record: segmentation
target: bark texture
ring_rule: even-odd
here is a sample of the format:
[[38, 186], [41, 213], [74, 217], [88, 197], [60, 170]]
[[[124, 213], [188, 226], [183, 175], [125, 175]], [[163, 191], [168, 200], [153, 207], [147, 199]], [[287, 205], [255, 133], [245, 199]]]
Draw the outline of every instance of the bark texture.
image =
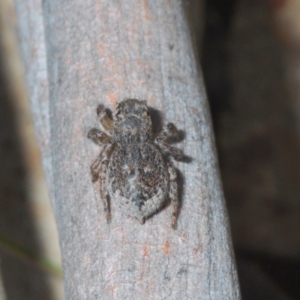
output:
[[[49, 141], [43, 150], [49, 187], [53, 194], [52, 199], [60, 237], [67, 299], [216, 299], [240, 299], [238, 283], [232, 250], [230, 233], [214, 146], [213, 135], [203, 83], [198, 71], [189, 31], [181, 3], [175, 0], [160, 1], [156, 0], [147, 1], [137, 0], [120, 1], [44, 0], [44, 17], [49, 85], [49, 100], [38, 97], [32, 102], [35, 121], [38, 132], [40, 103], [49, 104], [45, 111], [50, 124]], [[172, 209], [171, 204], [140, 226], [137, 221], [122, 214], [115, 204], [111, 202], [112, 222], [107, 226], [98, 186], [92, 184], [88, 168], [100, 150], [86, 138], [88, 130], [97, 125], [95, 110], [99, 102], [114, 110], [117, 101], [125, 98], [136, 98], [146, 100], [150, 106], [160, 111], [163, 122], [174, 122], [178, 128], [185, 132], [185, 139], [177, 145], [192, 159], [190, 163], [180, 162], [173, 163], [180, 172], [182, 190], [181, 197], [182, 206], [176, 231], [170, 228]], [[30, 76], [29, 82], [37, 87], [34, 78]], [[44, 72], [41, 80], [47, 79]]]

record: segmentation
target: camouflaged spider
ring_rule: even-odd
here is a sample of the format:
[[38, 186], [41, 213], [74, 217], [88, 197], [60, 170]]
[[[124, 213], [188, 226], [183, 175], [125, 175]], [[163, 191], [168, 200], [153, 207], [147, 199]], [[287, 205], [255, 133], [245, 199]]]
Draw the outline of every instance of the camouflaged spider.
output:
[[177, 172], [171, 163], [164, 159], [163, 154], [168, 154], [173, 156], [179, 160], [183, 157], [182, 151], [167, 144], [166, 140], [170, 138], [174, 139], [178, 138], [178, 132], [176, 128], [172, 123], [168, 123], [157, 137], [154, 137], [152, 131], [152, 123], [146, 101], [142, 101], [134, 99], [127, 99], [117, 104], [115, 115], [115, 122], [111, 119], [103, 105], [99, 105], [97, 109], [97, 114], [101, 125], [107, 133], [95, 128], [91, 129], [88, 134], [89, 138], [98, 145], [103, 146], [98, 157], [91, 166], [92, 182], [100, 180], [100, 192], [104, 205], [107, 222], [110, 221], [109, 197], [116, 202], [122, 211], [138, 219], [143, 224], [145, 220], [161, 208], [168, 195], [173, 205], [172, 226], [175, 229], [179, 205], [177, 179]]

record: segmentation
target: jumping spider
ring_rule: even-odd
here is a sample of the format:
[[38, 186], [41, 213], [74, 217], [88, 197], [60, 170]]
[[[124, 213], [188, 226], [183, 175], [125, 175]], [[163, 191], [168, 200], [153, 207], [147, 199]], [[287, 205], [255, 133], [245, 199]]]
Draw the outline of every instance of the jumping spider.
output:
[[165, 140], [178, 138], [178, 132], [176, 128], [172, 123], [168, 123], [156, 137], [153, 136], [152, 129], [152, 123], [146, 101], [141, 101], [134, 99], [127, 99], [117, 104], [114, 122], [103, 105], [99, 105], [97, 109], [97, 114], [101, 125], [107, 133], [94, 128], [89, 131], [88, 136], [95, 144], [103, 146], [97, 158], [91, 166], [92, 182], [99, 180], [101, 197], [104, 203], [104, 208], [106, 215], [107, 222], [110, 221], [109, 197], [116, 202], [122, 211], [138, 219], [143, 224], [145, 220], [161, 208], [168, 195], [173, 205], [172, 226], [175, 229], [179, 205], [177, 179], [177, 172], [171, 163], [163, 158], [163, 154], [173, 155], [179, 161], [183, 156], [182, 151], [167, 144]]

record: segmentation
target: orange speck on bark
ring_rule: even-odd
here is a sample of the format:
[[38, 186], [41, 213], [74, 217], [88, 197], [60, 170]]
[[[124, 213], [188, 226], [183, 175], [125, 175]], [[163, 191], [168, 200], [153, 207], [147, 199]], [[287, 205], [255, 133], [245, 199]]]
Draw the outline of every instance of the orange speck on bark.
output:
[[108, 290], [113, 294], [114, 294], [116, 289], [116, 286], [114, 285], [110, 286], [109, 285]]
[[100, 53], [103, 57], [104, 53], [104, 45], [102, 44], [101, 43], [98, 47], [99, 54]]
[[201, 249], [201, 248], [202, 247], [198, 246], [193, 249], [194, 251], [194, 255], [197, 256], [198, 256]]
[[83, 134], [81, 129], [77, 128], [75, 131], [75, 135], [77, 138], [82, 136], [82, 134]]
[[149, 255], [149, 249], [147, 244], [143, 246], [143, 257], [148, 257]]
[[143, 2], [144, 10], [144, 15], [143, 15], [148, 22], [151, 18], [150, 19], [150, 15], [149, 11], [150, 13], [148, 2], [144, 0]]
[[168, 241], [167, 240], [163, 246], [162, 250], [164, 253], [165, 254], [169, 254], [170, 252], [170, 245]]
[[108, 94], [108, 99], [110, 103], [111, 103], [114, 107], [118, 101], [118, 100], [114, 92], [112, 92]]
[[142, 60], [138, 58], [136, 58], [135, 61], [138, 66], [141, 66], [142, 64]]
[[156, 104], [155, 103], [155, 99], [154, 95], [151, 95], [149, 99], [149, 103], [152, 105]]
[[120, 88], [123, 86], [123, 81], [120, 79], [116, 79], [115, 81]]

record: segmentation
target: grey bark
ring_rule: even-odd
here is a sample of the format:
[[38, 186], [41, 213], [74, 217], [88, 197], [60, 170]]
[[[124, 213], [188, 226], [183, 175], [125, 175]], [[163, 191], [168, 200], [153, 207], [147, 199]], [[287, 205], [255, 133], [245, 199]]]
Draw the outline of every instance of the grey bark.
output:
[[[175, 0], [157, 1], [144, 1], [138, 0], [118, 1], [44, 0], [43, 17], [41, 2], [32, 0], [26, 2], [27, 11], [22, 11], [22, 1], [15, 0], [19, 18], [32, 25], [19, 28], [25, 65], [35, 124], [42, 150], [49, 188], [53, 192], [52, 201], [59, 231], [64, 270], [66, 299], [240, 299], [240, 295], [231, 242], [230, 232], [214, 146], [213, 135], [202, 78], [198, 70], [189, 32], [181, 3]], [[122, 214], [115, 204], [111, 203], [112, 223], [107, 226], [98, 187], [92, 184], [88, 168], [100, 150], [86, 138], [88, 130], [97, 125], [95, 110], [99, 102], [113, 110], [117, 101], [126, 98], [135, 98], [147, 100], [149, 105], [162, 113], [164, 122], [172, 121], [186, 133], [185, 139], [177, 145], [193, 160], [189, 163], [174, 162], [182, 177], [182, 206], [176, 231], [170, 227], [172, 209], [170, 205], [141, 226], [137, 221]], [[33, 47], [31, 40], [23, 37], [32, 35], [36, 38], [40, 57], [28, 62]], [[45, 26], [46, 48], [44, 48], [43, 31], [38, 35], [35, 25], [42, 29], [43, 19]], [[44, 68], [45, 61], [44, 52], [47, 48], [48, 80]], [[43, 70], [36, 82], [33, 67]], [[41, 141], [44, 134], [49, 137], [46, 144]], [[45, 119], [40, 116], [41, 111], [45, 113]], [[49, 81], [49, 99], [47, 92]]]
[[[47, 68], [46, 46], [45, 42], [44, 21], [42, 1], [38, 0], [30, 0], [26, 1], [20, 0], [14, 0], [19, 36], [21, 54], [23, 59], [23, 63], [28, 95], [31, 107], [37, 140], [41, 152], [44, 169], [49, 192], [51, 199], [54, 199], [52, 171], [52, 163], [50, 141], [50, 121], [49, 98], [49, 86]], [[56, 203], [53, 200], [52, 204]]]

